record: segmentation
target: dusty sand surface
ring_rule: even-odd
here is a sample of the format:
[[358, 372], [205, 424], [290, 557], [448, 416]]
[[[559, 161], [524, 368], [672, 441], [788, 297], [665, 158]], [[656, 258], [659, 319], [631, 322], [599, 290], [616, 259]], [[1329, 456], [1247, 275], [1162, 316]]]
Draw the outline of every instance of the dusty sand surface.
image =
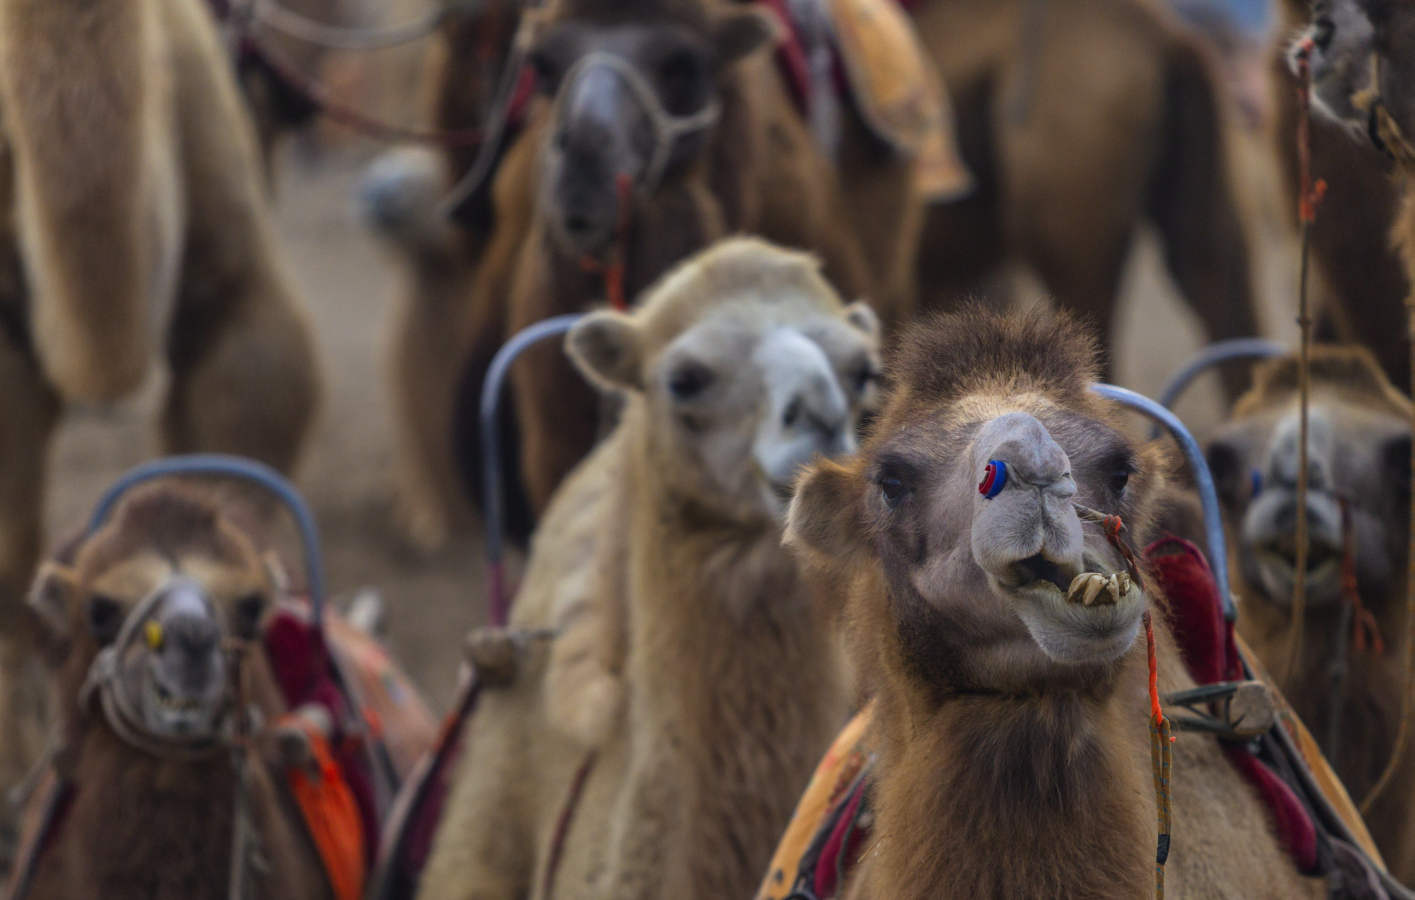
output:
[[[322, 530], [329, 584], [337, 603], [366, 586], [381, 591], [391, 617], [388, 639], [393, 650], [440, 711], [450, 705], [463, 633], [483, 615], [484, 583], [479, 536], [466, 534], [434, 558], [421, 558], [408, 551], [393, 527], [389, 399], [384, 374], [385, 334], [396, 289], [396, 268], [357, 222], [352, 196], [366, 152], [345, 150], [313, 157], [293, 146], [282, 159], [278, 205], [279, 226], [295, 275], [314, 318], [326, 381], [327, 399], [297, 479], [316, 511]], [[78, 525], [102, 489], [124, 470], [156, 452], [150, 424], [161, 387], [157, 379], [140, 398], [113, 411], [72, 413], [64, 423], [53, 454], [48, 533], [57, 536]], [[1155, 243], [1146, 237], [1139, 242], [1127, 276], [1122, 317], [1125, 334], [1117, 353], [1121, 383], [1149, 393], [1198, 346], [1199, 329], [1163, 273]], [[1295, 266], [1290, 250], [1268, 239], [1258, 260], [1268, 331], [1285, 335]], [[1199, 384], [1180, 409], [1202, 433], [1217, 415], [1217, 392], [1212, 384]], [[1022, 296], [1038, 296], [1040, 290], [1023, 282]]]

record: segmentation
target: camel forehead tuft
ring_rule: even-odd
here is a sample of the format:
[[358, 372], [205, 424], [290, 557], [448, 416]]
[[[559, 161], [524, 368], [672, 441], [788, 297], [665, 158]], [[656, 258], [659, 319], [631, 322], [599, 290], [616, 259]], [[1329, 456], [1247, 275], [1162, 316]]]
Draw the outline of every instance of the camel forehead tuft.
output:
[[[1313, 385], [1337, 394], [1344, 402], [1383, 409], [1398, 415], [1409, 416], [1411, 404], [1390, 382], [1370, 352], [1365, 347], [1353, 346], [1319, 346], [1312, 348], [1310, 356], [1310, 374]], [[1289, 402], [1300, 390], [1300, 359], [1295, 355], [1264, 361], [1254, 368], [1254, 384], [1235, 404], [1233, 418], [1244, 418]]]
[[733, 238], [720, 243], [670, 271], [646, 291], [635, 315], [651, 344], [664, 343], [702, 319], [730, 307], [748, 316], [762, 316], [762, 307], [773, 311], [765, 315], [783, 321], [813, 313], [838, 314], [845, 306], [821, 273], [819, 260], [810, 254], [780, 248], [754, 238]]
[[155, 555], [171, 560], [204, 557], [230, 567], [259, 567], [259, 561], [253, 545], [226, 521], [213, 501], [174, 484], [160, 484], [136, 489], [121, 502], [107, 523], [79, 549], [76, 566], [85, 579], [93, 579], [135, 557]]
[[884, 412], [886, 421], [921, 406], [951, 406], [965, 399], [987, 396], [1028, 396], [1069, 405], [1080, 403], [1090, 406], [1088, 389], [1098, 376], [1098, 344], [1070, 313], [1041, 310], [1008, 316], [974, 304], [956, 312], [934, 315], [911, 325], [901, 336], [890, 369], [891, 380], [902, 389]]

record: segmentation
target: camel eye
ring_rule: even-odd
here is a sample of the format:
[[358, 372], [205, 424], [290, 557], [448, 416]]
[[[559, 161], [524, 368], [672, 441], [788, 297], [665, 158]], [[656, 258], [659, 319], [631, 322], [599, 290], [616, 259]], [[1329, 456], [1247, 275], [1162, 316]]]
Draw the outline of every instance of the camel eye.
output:
[[115, 599], [102, 595], [94, 595], [89, 600], [87, 614], [90, 631], [96, 641], [102, 645], [107, 644], [114, 640], [122, 623], [122, 607]]
[[1109, 476], [1111, 490], [1117, 495], [1122, 494], [1125, 490], [1132, 473], [1132, 468], [1127, 465], [1114, 469]]
[[679, 50], [669, 54], [658, 65], [657, 72], [664, 105], [672, 113], [682, 115], [692, 113], [696, 104], [701, 104], [702, 84], [702, 66], [698, 58], [688, 50]]
[[913, 491], [912, 479], [910, 474], [897, 465], [887, 465], [882, 466], [875, 480], [886, 506], [893, 510]]
[[560, 65], [549, 53], [542, 49], [536, 49], [529, 53], [526, 61], [535, 76], [535, 88], [542, 93], [552, 95], [557, 91], [562, 74]]
[[873, 382], [878, 378], [878, 373], [870, 363], [866, 362], [860, 365], [855, 371], [851, 378], [854, 388], [857, 393], [863, 393], [869, 386]]
[[1312, 38], [1316, 47], [1324, 52], [1329, 48], [1335, 33], [1335, 22], [1328, 16], [1321, 16], [1314, 21]]
[[690, 400], [702, 394], [713, 381], [713, 373], [700, 363], [690, 362], [680, 366], [671, 373], [668, 380], [668, 388], [673, 397], [680, 401]]
[[248, 638], [256, 634], [265, 605], [264, 597], [259, 593], [253, 593], [237, 599], [234, 606], [236, 630], [240, 636]]

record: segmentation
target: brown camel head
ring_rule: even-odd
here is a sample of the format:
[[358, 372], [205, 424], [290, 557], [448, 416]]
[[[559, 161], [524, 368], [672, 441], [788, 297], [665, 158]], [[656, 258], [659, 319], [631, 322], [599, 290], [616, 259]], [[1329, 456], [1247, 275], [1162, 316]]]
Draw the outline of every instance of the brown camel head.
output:
[[543, 158], [540, 203], [556, 244], [572, 255], [601, 256], [614, 239], [630, 193], [645, 197], [697, 167], [719, 118], [725, 81], [740, 60], [770, 44], [776, 33], [771, 19], [759, 10], [715, 0], [555, 0], [540, 11], [527, 14], [522, 33], [540, 90], [555, 100]]
[[1298, 70], [1298, 55], [1307, 40], [1311, 40], [1310, 64], [1312, 81], [1310, 96], [1315, 111], [1348, 127], [1358, 134], [1365, 135], [1366, 117], [1355, 105], [1354, 99], [1371, 86], [1370, 58], [1374, 50], [1375, 32], [1359, 0], [1319, 0], [1312, 6], [1310, 24], [1296, 35], [1287, 52], [1289, 67], [1295, 75]]
[[817, 259], [751, 239], [726, 240], [682, 264], [651, 289], [635, 313], [597, 312], [580, 322], [568, 337], [568, 349], [583, 373], [603, 389], [625, 392], [645, 417], [648, 462], [679, 499], [731, 519], [781, 519], [798, 469], [816, 457], [853, 452], [858, 419], [875, 403], [879, 371], [877, 318], [863, 302], [844, 305], [822, 277]]
[[[1109, 685], [1116, 660], [1134, 644], [1148, 601], [1137, 584], [1125, 585], [1125, 563], [1098, 526], [1082, 523], [1074, 503], [1122, 517], [1130, 533], [1144, 533], [1151, 499], [1161, 485], [1163, 460], [1157, 448], [1140, 448], [1119, 429], [1116, 410], [1087, 390], [1097, 374], [1095, 342], [1070, 317], [1048, 312], [1010, 318], [977, 309], [926, 320], [906, 332], [889, 374], [896, 387], [863, 451], [845, 463], [817, 463], [799, 483], [788, 521], [787, 538], [814, 568], [887, 600], [900, 654], [910, 670], [940, 691], [1025, 692], [1063, 685], [1099, 690]], [[1007, 478], [991, 498], [980, 490], [1002, 462]]]
[[82, 540], [66, 558], [43, 563], [28, 602], [61, 656], [61, 697], [76, 697], [96, 657], [107, 647], [115, 648], [114, 686], [132, 704], [130, 725], [158, 739], [192, 740], [215, 737], [232, 705], [227, 639], [254, 637], [272, 591], [271, 577], [251, 541], [222, 517], [214, 505], [170, 484], [135, 489], [96, 533]]
[[[1407, 141], [1415, 141], [1415, 60], [1415, 6], [1405, 0], [1317, 0], [1311, 25], [1301, 36], [1311, 36], [1314, 46], [1312, 64], [1314, 105], [1317, 110], [1346, 125], [1358, 135], [1379, 135], [1380, 129], [1373, 120], [1370, 103], [1376, 96]], [[1301, 37], [1289, 55], [1294, 62]], [[1379, 84], [1374, 83], [1373, 75], [1378, 68]], [[1389, 142], [1392, 138], [1387, 134], [1379, 139]]]
[[[1344, 503], [1355, 545], [1358, 580], [1363, 589], [1379, 597], [1403, 578], [1410, 493], [1410, 404], [1389, 382], [1367, 350], [1353, 347], [1314, 348], [1309, 410], [1307, 515], [1309, 538], [1305, 602], [1314, 607], [1338, 603], [1341, 595]], [[1295, 560], [1296, 481], [1299, 468], [1299, 392], [1297, 359], [1286, 358], [1265, 363], [1256, 370], [1254, 386], [1237, 403], [1229, 421], [1212, 441], [1207, 455], [1236, 541], [1237, 557], [1245, 581], [1268, 601], [1286, 608], [1292, 596]]]

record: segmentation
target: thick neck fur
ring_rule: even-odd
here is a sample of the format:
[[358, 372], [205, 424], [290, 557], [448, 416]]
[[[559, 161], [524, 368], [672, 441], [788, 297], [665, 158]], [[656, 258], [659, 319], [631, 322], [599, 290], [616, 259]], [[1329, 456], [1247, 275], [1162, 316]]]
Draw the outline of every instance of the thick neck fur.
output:
[[[1406, 613], [1400, 589], [1377, 598], [1363, 592], [1363, 604], [1374, 614], [1385, 645], [1382, 655], [1369, 648], [1358, 653], [1351, 644], [1350, 631], [1340, 637], [1340, 608], [1305, 609], [1302, 652], [1294, 672], [1287, 673], [1291, 612], [1272, 603], [1254, 589], [1242, 590], [1242, 631], [1305, 724], [1319, 741], [1325, 742], [1333, 709], [1332, 672], [1337, 640], [1346, 640], [1347, 675], [1340, 703], [1340, 739], [1336, 747], [1324, 749], [1354, 798], [1363, 797], [1388, 759], [1399, 719]], [[1396, 577], [1403, 588], [1404, 566]]]
[[1144, 691], [1147, 676], [1143, 637], [1104, 682], [1091, 690], [1068, 689], [1022, 696], [980, 693], [953, 694], [944, 686], [926, 683], [904, 663], [893, 627], [875, 633], [873, 670], [881, 674], [875, 723], [879, 752], [874, 844], [861, 875], [861, 896], [873, 900], [1005, 897], [1142, 897], [1152, 892], [1156, 833]]
[[[224, 900], [228, 895], [237, 778], [230, 753], [222, 749], [207, 759], [191, 762], [164, 761], [120, 741], [103, 720], [95, 704], [86, 720], [73, 720], [68, 727], [74, 799], [48, 849], [41, 857], [30, 896], [74, 900], [98, 897], [141, 897], [155, 900]], [[263, 759], [251, 748], [249, 808], [260, 849], [268, 865], [268, 881], [253, 873], [257, 890], [270, 897], [319, 897], [325, 890], [321, 866], [288, 807], [276, 794], [277, 788]], [[268, 723], [284, 710], [272, 701], [276, 690], [267, 666], [247, 663], [247, 695], [257, 701]]]
[[123, 744], [105, 726], [95, 725], [89, 729], [75, 764], [76, 796], [59, 834], [59, 843], [50, 853], [69, 889], [62, 894], [68, 897], [92, 896], [139, 897], [168, 900], [226, 897], [230, 858], [236, 780], [229, 756], [223, 752], [199, 763], [164, 762]]
[[639, 498], [632, 515], [629, 566], [631, 639], [630, 664], [634, 726], [675, 751], [674, 767], [682, 771], [681, 820], [687, 824], [696, 897], [729, 897], [749, 893], [769, 861], [769, 854], [815, 764], [847, 713], [846, 673], [829, 622], [781, 542], [781, 524], [767, 518], [745, 523], [709, 518], [664, 483], [660, 462], [644, 455], [648, 445], [647, 429], [642, 429], [636, 447]]

